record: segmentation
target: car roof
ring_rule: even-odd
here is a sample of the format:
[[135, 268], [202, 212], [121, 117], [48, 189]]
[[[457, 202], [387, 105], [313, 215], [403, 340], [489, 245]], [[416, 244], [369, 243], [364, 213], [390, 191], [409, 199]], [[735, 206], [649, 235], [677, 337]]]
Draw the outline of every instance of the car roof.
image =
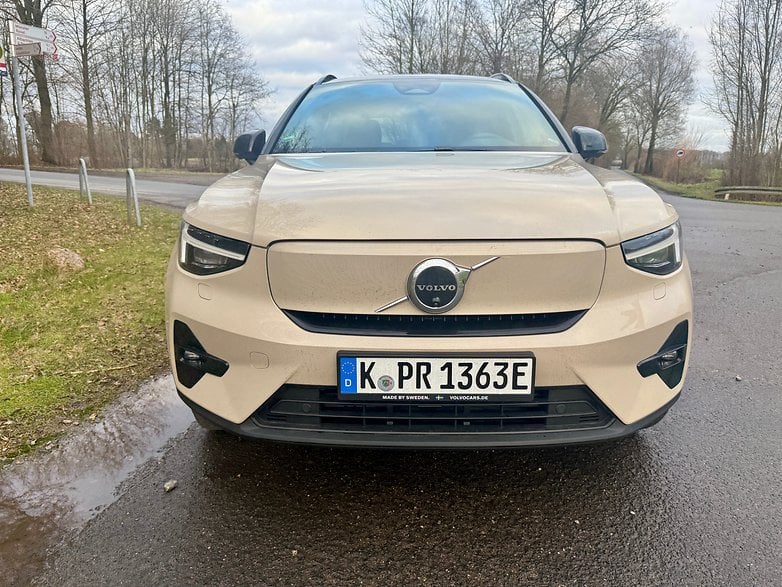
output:
[[316, 84], [317, 85], [357, 84], [379, 82], [400, 82], [412, 79], [438, 81], [454, 81], [496, 84], [514, 83], [510, 78], [504, 79], [497, 77], [491, 77], [467, 75], [441, 74], [392, 74], [386, 75], [357, 76], [342, 78], [337, 78], [331, 75], [322, 77]]

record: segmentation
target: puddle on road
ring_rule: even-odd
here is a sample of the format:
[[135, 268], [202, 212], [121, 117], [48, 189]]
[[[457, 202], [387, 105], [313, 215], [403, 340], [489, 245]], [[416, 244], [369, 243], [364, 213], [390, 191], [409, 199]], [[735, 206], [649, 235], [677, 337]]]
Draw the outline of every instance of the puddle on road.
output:
[[119, 497], [118, 488], [139, 466], [159, 452], [168, 440], [186, 430], [192, 422], [192, 414], [177, 396], [171, 375], [153, 379], [143, 384], [137, 392], [125, 395], [106, 411], [100, 421], [72, 430], [50, 451], [41, 450], [0, 471], [0, 566], [3, 582], [8, 584], [27, 583], [41, 568], [47, 551], [67, 533], [77, 530], [92, 517]]

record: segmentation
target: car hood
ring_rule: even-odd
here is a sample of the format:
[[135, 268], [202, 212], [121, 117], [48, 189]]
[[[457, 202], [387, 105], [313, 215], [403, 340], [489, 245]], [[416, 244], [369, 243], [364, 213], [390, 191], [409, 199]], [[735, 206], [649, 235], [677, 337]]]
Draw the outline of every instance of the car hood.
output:
[[677, 219], [676, 213], [651, 189], [626, 174], [599, 169], [570, 154], [471, 152], [429, 152], [425, 153], [371, 153], [280, 155], [262, 157], [257, 163], [222, 179], [205, 191], [200, 200], [186, 209], [185, 219], [198, 227], [262, 246], [284, 240], [463, 240], [594, 239], [609, 246], [669, 225]]

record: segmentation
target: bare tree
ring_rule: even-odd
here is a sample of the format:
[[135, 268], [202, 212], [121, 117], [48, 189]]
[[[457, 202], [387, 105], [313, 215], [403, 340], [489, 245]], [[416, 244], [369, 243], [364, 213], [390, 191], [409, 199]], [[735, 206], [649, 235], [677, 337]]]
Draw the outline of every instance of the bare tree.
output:
[[510, 52], [517, 51], [520, 45], [519, 36], [522, 26], [526, 18], [526, 7], [524, 3], [517, 0], [483, 0], [477, 13], [475, 35], [479, 51], [479, 60], [481, 68], [481, 73], [488, 74], [509, 71], [509, 65], [512, 60]]
[[711, 25], [710, 36], [713, 57], [712, 68], [715, 84], [715, 94], [709, 104], [731, 125], [731, 154], [728, 166], [727, 181], [732, 184], [769, 184], [780, 180], [780, 122], [782, 114], [782, 5], [777, 0], [723, 0]]
[[93, 102], [93, 87], [96, 81], [96, 69], [93, 62], [95, 52], [105, 36], [111, 33], [114, 27], [111, 23], [110, 14], [105, 8], [104, 0], [75, 0], [58, 6], [57, 19], [62, 39], [61, 45], [66, 53], [74, 57], [78, 67], [68, 71], [73, 77], [74, 84], [80, 89], [83, 96], [83, 104], [87, 135], [87, 150], [92, 166], [99, 167], [99, 159], [95, 134], [95, 120]]
[[654, 172], [654, 156], [661, 130], [666, 124], [672, 128], [678, 127], [684, 108], [692, 97], [694, 90], [693, 72], [696, 64], [695, 56], [689, 40], [678, 29], [662, 29], [651, 39], [642, 56], [637, 62], [639, 66], [639, 94], [649, 119], [649, 140], [644, 171], [647, 175]]
[[597, 121], [598, 128], [605, 131], [613, 123], [620, 123], [617, 119], [623, 108], [635, 93], [639, 91], [640, 82], [636, 59], [629, 60], [622, 59], [601, 61], [586, 75], [586, 84], [590, 93], [594, 98], [598, 114]]
[[639, 93], [635, 92], [630, 97], [622, 111], [622, 125], [624, 129], [623, 154], [625, 167], [629, 164], [631, 151], [635, 150], [633, 172], [640, 173], [642, 169], [642, 160], [643, 150], [648, 140], [651, 130], [651, 117], [648, 112], [648, 103], [641, 97]]
[[545, 93], [551, 81], [557, 58], [557, 47], [553, 41], [554, 35], [565, 21], [564, 17], [568, 14], [563, 7], [568, 0], [529, 0], [528, 9], [528, 19], [526, 23], [526, 29], [521, 41], [534, 48], [535, 53], [534, 64], [534, 73], [528, 77], [533, 90], [538, 93]]
[[365, 6], [370, 22], [361, 30], [362, 40], [361, 55], [364, 62], [371, 70], [383, 73], [420, 73], [425, 70], [422, 62], [423, 32], [428, 20], [427, 0], [366, 0]]
[[644, 36], [653, 23], [660, 18], [661, 6], [654, 0], [564, 0], [554, 9], [542, 14], [548, 21], [543, 25], [555, 50], [564, 84], [564, 94], [560, 117], [563, 123], [567, 124], [574, 87], [580, 82], [587, 71], [601, 60], [616, 58]]
[[[57, 124], [58, 142], [71, 150], [85, 140], [93, 161], [112, 165], [187, 166], [190, 152], [195, 151], [207, 167], [225, 169], [233, 164], [228, 146], [239, 125], [259, 116], [259, 104], [269, 93], [267, 85], [258, 74], [241, 38], [218, 0], [72, 0], [50, 13], [51, 25], [65, 39], [72, 58], [64, 61], [70, 67], [58, 68], [58, 76], [47, 78], [52, 88], [53, 107], [63, 119]], [[42, 126], [37, 118], [31, 126], [36, 129]]]

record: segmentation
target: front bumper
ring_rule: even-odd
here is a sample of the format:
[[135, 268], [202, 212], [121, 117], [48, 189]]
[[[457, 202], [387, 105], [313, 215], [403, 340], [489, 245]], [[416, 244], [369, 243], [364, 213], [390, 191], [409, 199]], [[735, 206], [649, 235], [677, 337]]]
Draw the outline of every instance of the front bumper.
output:
[[[295, 324], [271, 299], [263, 249], [253, 248], [244, 267], [214, 277], [195, 277], [180, 270], [173, 256], [167, 276], [167, 323], [170, 357], [175, 373], [176, 359], [172, 341], [175, 321], [185, 322], [206, 351], [231, 365], [222, 376], [207, 374], [190, 388], [177, 377], [177, 387], [189, 406], [224, 428], [247, 436], [311, 443], [386, 446], [516, 446], [587, 442], [623, 437], [658, 420], [680, 394], [684, 378], [671, 388], [657, 375], [643, 377], [638, 370], [639, 363], [658, 353], [678, 324], [692, 321], [692, 298], [689, 268], [686, 261], [680, 270], [669, 276], [657, 277], [627, 268], [618, 246], [606, 249], [606, 265], [602, 288], [596, 302], [577, 323], [564, 332], [515, 336], [440, 337], [364, 336], [307, 332]], [[614, 421], [600, 429], [558, 431], [554, 433], [517, 433], [517, 437], [487, 433], [399, 435], [375, 430], [366, 434], [280, 429], [259, 424], [252, 416], [284, 385], [337, 386], [336, 353], [347, 351], [423, 353], [460, 352], [493, 353], [528, 351], [536, 355], [536, 387], [549, 388], [580, 386], [590, 389], [611, 414]]]
[[375, 448], [412, 448], [445, 449], [526, 448], [595, 443], [617, 440], [653, 425], [663, 418], [680, 396], [676, 395], [667, 403], [652, 413], [630, 425], [625, 425], [612, 415], [605, 424], [598, 427], [568, 429], [552, 431], [537, 431], [498, 433], [468, 432], [437, 432], [417, 433], [366, 431], [320, 430], [301, 427], [284, 427], [263, 421], [257, 413], [238, 425], [205, 410], [179, 391], [180, 397], [194, 412], [223, 430], [243, 437], [289, 443], [328, 446]]

